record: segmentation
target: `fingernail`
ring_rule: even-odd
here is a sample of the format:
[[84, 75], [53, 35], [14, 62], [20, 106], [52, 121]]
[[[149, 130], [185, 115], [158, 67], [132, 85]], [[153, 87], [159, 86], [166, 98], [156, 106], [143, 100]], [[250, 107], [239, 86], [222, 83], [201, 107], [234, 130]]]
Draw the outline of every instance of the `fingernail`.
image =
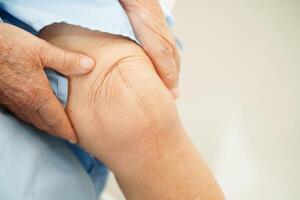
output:
[[77, 144], [77, 141], [73, 140], [69, 140], [68, 139], [69, 143], [73, 144]]
[[170, 89], [170, 91], [174, 98], [177, 99], [180, 97], [178, 88], [177, 87], [173, 87], [175, 88]]
[[94, 60], [90, 58], [86, 57], [82, 58], [80, 60], [80, 65], [81, 67], [84, 71], [89, 70], [92, 68], [93, 68], [94, 64]]

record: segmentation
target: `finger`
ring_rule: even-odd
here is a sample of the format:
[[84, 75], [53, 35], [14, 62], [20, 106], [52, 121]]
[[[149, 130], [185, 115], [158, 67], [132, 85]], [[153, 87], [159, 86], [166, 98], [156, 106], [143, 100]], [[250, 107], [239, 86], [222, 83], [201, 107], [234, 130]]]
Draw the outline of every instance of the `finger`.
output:
[[79, 75], [84, 74], [89, 72], [94, 68], [95, 64], [95, 63], [93, 59], [87, 56], [81, 54], [68, 51], [62, 49], [54, 46], [46, 42], [45, 41], [42, 45], [40, 55], [41, 53], [41, 60], [44, 67], [48, 67], [63, 74], [67, 76], [70, 75]]
[[45, 123], [36, 112], [28, 112], [23, 116], [27, 119], [25, 119], [22, 117], [20, 118], [27, 122], [32, 124], [37, 128], [47, 133], [51, 134], [52, 132], [52, 130]]
[[14, 107], [10, 106], [9, 109], [17, 118], [21, 120], [30, 124], [32, 124], [37, 128], [46, 132], [46, 133], [50, 133], [51, 130], [50, 129], [41, 119], [37, 114], [36, 112], [28, 110], [21, 110], [17, 109]]
[[77, 143], [78, 139], [73, 128], [67, 115], [63, 107], [52, 92], [49, 91], [49, 96], [45, 102], [39, 106], [36, 112], [44, 124], [48, 127], [49, 127], [50, 133], [51, 133], [56, 136], [66, 139], [73, 143]]
[[37, 128], [47, 133], [51, 134], [52, 132], [52, 130], [45, 123], [40, 117], [37, 113], [33, 113], [29, 116], [27, 116], [32, 124]]
[[175, 98], [179, 98], [178, 85], [178, 78], [180, 61], [179, 60], [179, 56], [174, 39], [173, 38], [166, 23], [162, 10], [160, 6], [159, 1], [155, 0], [151, 1], [146, 1], [142, 0], [138, 1], [134, 1], [122, 0], [121, 2], [126, 11], [135, 32], [135, 34], [140, 42], [142, 47], [151, 59], [153, 63], [158, 74], [167, 87]]
[[[179, 96], [178, 86], [179, 82], [179, 58], [178, 53], [176, 47], [174, 47], [168, 39], [166, 39], [160, 35], [154, 35], [153, 33], [152, 37], [148, 38], [143, 38], [142, 46], [153, 62], [155, 66], [157, 72], [160, 77], [170, 91], [174, 97], [174, 98], [178, 98]], [[152, 42], [149, 41], [152, 40]]]

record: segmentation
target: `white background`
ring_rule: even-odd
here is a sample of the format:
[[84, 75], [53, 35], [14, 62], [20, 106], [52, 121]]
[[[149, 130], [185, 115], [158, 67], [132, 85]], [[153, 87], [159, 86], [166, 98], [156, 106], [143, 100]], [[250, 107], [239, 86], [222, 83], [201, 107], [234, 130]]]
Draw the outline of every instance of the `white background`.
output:
[[[228, 200], [300, 200], [300, 46], [300, 0], [178, 0], [175, 5], [175, 16], [176, 22], [174, 31], [184, 44], [184, 51], [182, 55], [181, 86], [181, 98], [178, 103], [179, 110], [186, 129], [197, 147], [208, 163], [220, 184]], [[108, 185], [107, 191], [117, 200], [123, 199], [112, 178]]]

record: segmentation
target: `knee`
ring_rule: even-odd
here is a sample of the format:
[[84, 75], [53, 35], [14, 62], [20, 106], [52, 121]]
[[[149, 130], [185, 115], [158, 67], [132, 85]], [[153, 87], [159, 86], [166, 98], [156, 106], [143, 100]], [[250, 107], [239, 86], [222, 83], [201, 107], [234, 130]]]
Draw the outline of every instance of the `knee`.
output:
[[120, 58], [104, 71], [99, 61], [94, 71], [86, 77], [76, 77], [71, 79], [70, 86], [71, 91], [68, 101], [68, 108], [71, 118], [79, 137], [80, 143], [88, 150], [92, 153], [99, 156], [103, 161], [110, 160], [115, 160], [111, 153], [116, 154], [123, 154], [146, 146], [150, 147], [154, 145], [157, 138], [163, 134], [167, 134], [179, 124], [175, 103], [171, 95], [157, 75], [150, 60], [144, 55], [131, 55]]

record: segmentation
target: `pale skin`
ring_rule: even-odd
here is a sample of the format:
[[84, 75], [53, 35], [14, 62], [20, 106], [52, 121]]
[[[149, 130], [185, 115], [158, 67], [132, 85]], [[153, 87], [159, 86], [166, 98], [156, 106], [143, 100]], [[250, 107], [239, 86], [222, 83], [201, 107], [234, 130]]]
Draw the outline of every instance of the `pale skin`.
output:
[[176, 200], [180, 199], [187, 200], [219, 200], [224, 199], [221, 191], [205, 163], [189, 139], [180, 121], [173, 98], [168, 89], [157, 74], [151, 61], [141, 48], [135, 43], [123, 37], [86, 29], [72, 25], [62, 24], [55, 24], [45, 28], [39, 36], [51, 44], [69, 51], [74, 51], [88, 55], [95, 59], [96, 63], [95, 69], [91, 73], [81, 76], [69, 76], [69, 96], [66, 110], [73, 124], [78, 136], [80, 145], [101, 160], [113, 171], [122, 190], [128, 200], [144, 200], [163, 199]]

